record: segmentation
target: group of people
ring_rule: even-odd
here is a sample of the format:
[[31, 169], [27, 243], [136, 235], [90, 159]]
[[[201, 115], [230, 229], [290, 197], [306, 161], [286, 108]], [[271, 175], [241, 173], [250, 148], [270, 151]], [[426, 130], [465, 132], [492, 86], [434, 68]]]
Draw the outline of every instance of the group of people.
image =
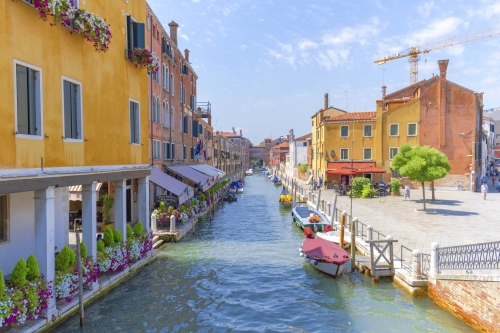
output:
[[[323, 180], [321, 176], [319, 176], [318, 179], [316, 179], [312, 178], [309, 184], [310, 185], [310, 189], [314, 191], [323, 188], [324, 184]], [[325, 187], [326, 189], [326, 186]]]

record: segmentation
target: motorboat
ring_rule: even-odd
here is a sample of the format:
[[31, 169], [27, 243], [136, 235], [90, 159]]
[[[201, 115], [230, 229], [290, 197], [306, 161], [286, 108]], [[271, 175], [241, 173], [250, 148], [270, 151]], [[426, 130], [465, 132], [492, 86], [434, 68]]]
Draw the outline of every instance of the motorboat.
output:
[[231, 202], [236, 201], [237, 201], [237, 196], [233, 193], [229, 192], [225, 192], [223, 197], [223, 201]]
[[291, 207], [293, 203], [292, 201], [292, 197], [289, 191], [283, 186], [279, 201], [280, 205], [284, 206], [285, 207]]
[[308, 227], [315, 231], [330, 231], [331, 227], [327, 218], [327, 217], [317, 210], [313, 208], [306, 205], [300, 205], [293, 208], [291, 213], [293, 221], [296, 225], [302, 229], [304, 229]]
[[262, 168], [261, 171], [262, 173], [268, 175], [269, 173], [268, 169], [264, 168]]
[[281, 186], [282, 184], [281, 180], [276, 176], [275, 175], [272, 179], [273, 183], [278, 186]]
[[[334, 243], [340, 245], [340, 230], [336, 230], [326, 231], [322, 232], [317, 232], [316, 235], [317, 238], [321, 238]], [[350, 231], [344, 230], [344, 239], [342, 247], [345, 248], [345, 247], [350, 245], [351, 235]]]
[[234, 193], [243, 193], [243, 189], [244, 187], [242, 182], [240, 181], [234, 181], [230, 184], [229, 191], [229, 192]]
[[253, 170], [252, 169], [248, 169], [245, 173], [246, 176], [250, 176], [253, 175]]
[[318, 270], [331, 276], [336, 277], [350, 269], [350, 254], [338, 245], [334, 243], [318, 237], [314, 238], [311, 228], [307, 227], [306, 228], [303, 233], [307, 236], [300, 249], [300, 255], [305, 257], [305, 261]]

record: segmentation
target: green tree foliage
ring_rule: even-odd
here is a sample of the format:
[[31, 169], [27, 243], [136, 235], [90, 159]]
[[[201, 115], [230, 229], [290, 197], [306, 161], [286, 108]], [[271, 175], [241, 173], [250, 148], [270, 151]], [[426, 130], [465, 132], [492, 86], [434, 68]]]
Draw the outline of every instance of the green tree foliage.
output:
[[395, 178], [391, 178], [389, 186], [390, 186], [390, 188], [391, 192], [398, 193], [399, 193], [401, 186], [401, 181], [399, 179]]
[[200, 200], [201, 202], [205, 201], [205, 197], [206, 198], [204, 194], [201, 194], [200, 196]]
[[28, 280], [32, 281], [41, 276], [40, 271], [36, 257], [32, 254], [27, 258], [26, 265], [27, 269], [28, 268], [27, 276], [26, 276]]
[[113, 239], [115, 243], [118, 243], [122, 241], [123, 235], [116, 229], [112, 229], [113, 235]]
[[396, 171], [414, 181], [420, 182], [422, 186], [424, 210], [426, 210], [425, 193], [425, 189], [424, 182], [430, 182], [445, 177], [450, 170], [451, 166], [446, 156], [437, 150], [428, 146], [418, 146], [412, 147], [407, 144], [405, 144], [400, 147], [400, 152], [393, 159], [391, 163], [391, 168]]
[[179, 209], [181, 213], [185, 212], [185, 208], [183, 205], [179, 207], [181, 208]]
[[307, 171], [307, 164], [300, 164], [299, 169], [302, 173], [306, 173]]
[[352, 186], [352, 193], [353, 197], [359, 198], [362, 197], [363, 187], [364, 189], [365, 184], [371, 185], [370, 184], [370, 180], [367, 178], [361, 177], [357, 177], [353, 179]]
[[107, 224], [111, 223], [111, 209], [113, 208], [115, 200], [114, 196], [111, 194], [105, 194], [103, 197], [103, 205], [102, 209], [104, 221]]
[[371, 184], [369, 183], [365, 184], [364, 184], [361, 197], [363, 198], [372, 197], [376, 194], [377, 190], [371, 188]]
[[66, 250], [68, 253], [70, 259], [69, 263], [70, 265], [74, 265], [76, 261], [76, 255], [75, 251], [72, 250], [69, 246], [65, 246]]
[[4, 296], [6, 285], [5, 286], [5, 281], [4, 279], [2, 270], [0, 270], [0, 302], [2, 299], [3, 294]]
[[113, 245], [115, 241], [114, 242], [114, 237], [112, 229], [108, 228], [106, 228], [104, 233], [103, 240], [106, 247], [109, 247]]
[[143, 225], [141, 221], [139, 221], [135, 224], [134, 229], [134, 233], [137, 235], [142, 235], [144, 231]]
[[174, 209], [173, 206], [169, 206], [168, 211], [170, 214], [172, 213]]
[[11, 277], [10, 282], [15, 286], [19, 287], [23, 287], [26, 283], [26, 278], [28, 271], [28, 267], [27, 269], [26, 264], [23, 258], [20, 258], [13, 270], [11, 274]]
[[159, 210], [160, 212], [164, 212], [166, 211], [165, 206], [165, 204], [162, 200], [159, 205]]
[[82, 241], [80, 244], [80, 257], [83, 259], [87, 258], [88, 254], [88, 251], [86, 246], [84, 242]]
[[105, 247], [105, 242], [104, 244], [103, 240], [99, 240], [98, 242], [97, 240], [97, 251], [102, 253], [103, 251], [104, 253]]
[[76, 255], [74, 251], [68, 246], [64, 246], [57, 256], [56, 255], [55, 265], [56, 271], [65, 271], [70, 265], [74, 264], [76, 259]]

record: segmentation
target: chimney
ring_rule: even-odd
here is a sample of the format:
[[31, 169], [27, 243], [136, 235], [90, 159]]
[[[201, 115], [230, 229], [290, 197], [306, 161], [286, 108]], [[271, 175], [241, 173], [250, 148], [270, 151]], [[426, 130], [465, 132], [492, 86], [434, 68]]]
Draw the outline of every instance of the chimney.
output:
[[240, 129], [240, 135], [242, 138], [242, 129]]
[[236, 132], [234, 127], [232, 127], [232, 130], [233, 134], [236, 134]]
[[177, 47], [177, 28], [180, 26], [175, 22], [173, 21], [168, 24], [168, 25], [170, 28], [170, 38]]
[[324, 105], [323, 109], [326, 110], [328, 107], [328, 93], [325, 93], [324, 96]]
[[191, 52], [187, 49], [185, 49], [184, 52], [185, 56], [184, 57], [187, 63], [188, 62], [189, 64], [189, 52]]
[[386, 95], [386, 88], [388, 88], [384, 85], [382, 88], [382, 97], [383, 99]]
[[438, 64], [440, 72], [440, 76], [442, 80], [446, 80], [446, 74], [449, 61], [450, 60], [438, 60]]

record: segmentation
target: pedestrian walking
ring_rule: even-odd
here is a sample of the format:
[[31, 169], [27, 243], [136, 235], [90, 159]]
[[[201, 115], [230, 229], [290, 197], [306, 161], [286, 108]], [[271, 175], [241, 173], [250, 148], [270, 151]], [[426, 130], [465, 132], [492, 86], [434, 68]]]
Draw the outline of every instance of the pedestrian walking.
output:
[[323, 180], [321, 176], [320, 175], [318, 180], [319, 184], [319, 187], [317, 187], [321, 189], [323, 185]]
[[488, 191], [488, 187], [486, 183], [484, 181], [481, 186], [481, 191], [483, 194], [483, 200], [486, 200], [487, 195]]
[[497, 186], [499, 193], [500, 191], [500, 179], [496, 180], [498, 181]]
[[404, 197], [404, 201], [410, 201], [410, 186], [408, 182], [406, 182], [405, 186]]

